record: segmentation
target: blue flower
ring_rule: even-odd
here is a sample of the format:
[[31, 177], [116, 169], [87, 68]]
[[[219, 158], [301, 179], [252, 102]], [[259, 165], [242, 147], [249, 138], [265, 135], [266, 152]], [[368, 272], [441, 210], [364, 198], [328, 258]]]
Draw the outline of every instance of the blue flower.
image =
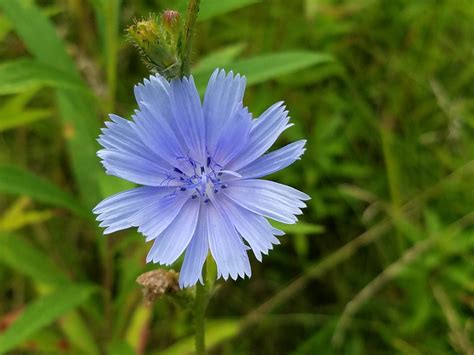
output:
[[255, 120], [242, 103], [245, 87], [245, 77], [217, 69], [211, 76], [202, 105], [192, 77], [169, 82], [159, 75], [152, 76], [134, 88], [138, 107], [132, 121], [110, 114], [111, 121], [107, 122], [99, 141], [104, 148], [98, 152], [107, 173], [143, 186], [113, 195], [97, 205], [94, 210], [106, 234], [134, 226], [153, 244], [147, 256], [147, 261], [167, 265], [173, 264], [185, 251], [184, 259], [180, 274], [180, 287], [189, 287], [202, 280], [202, 268], [210, 249], [217, 266], [218, 276], [225, 279], [252, 276], [247, 250], [251, 249], [258, 261], [280, 241], [275, 237], [285, 234], [268, 223], [267, 218], [289, 224], [295, 223], [309, 196], [291, 187], [259, 178], [287, 167], [303, 154], [306, 141], [301, 140], [266, 154], [282, 132], [290, 126], [288, 112], [282, 102], [274, 104]]

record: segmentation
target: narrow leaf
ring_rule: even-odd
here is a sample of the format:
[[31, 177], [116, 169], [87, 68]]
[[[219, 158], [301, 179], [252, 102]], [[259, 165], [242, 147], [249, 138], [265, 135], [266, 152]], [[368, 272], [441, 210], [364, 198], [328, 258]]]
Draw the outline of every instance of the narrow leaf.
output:
[[52, 115], [52, 110], [41, 108], [27, 108], [29, 101], [37, 94], [37, 90], [30, 90], [21, 94], [15, 95], [7, 100], [0, 109], [0, 132], [36, 121]]
[[67, 284], [69, 281], [64, 272], [55, 265], [46, 254], [34, 247], [22, 237], [17, 235], [2, 233], [0, 236], [0, 262], [6, 265], [14, 270], [31, 278], [35, 281], [58, 286]]
[[66, 72], [61, 71], [52, 66], [41, 63], [33, 59], [18, 59], [16, 60], [0, 63], [0, 94], [10, 94], [22, 92], [46, 86], [48, 87], [76, 89], [88, 93], [87, 89], [81, 81], [76, 77]]
[[[86, 94], [70, 89], [62, 88], [57, 90], [60, 113], [67, 139], [69, 154], [71, 158], [73, 170], [82, 194], [82, 198], [88, 207], [92, 208], [100, 199], [101, 195], [97, 179], [103, 173], [95, 153], [98, 146], [95, 140], [99, 132], [99, 127], [97, 113], [97, 103], [93, 99], [93, 94]], [[50, 21], [37, 5], [30, 1], [0, 0], [0, 9], [2, 9], [15, 30], [23, 41], [28, 49], [40, 63], [51, 66], [66, 73], [71, 77], [81, 80], [73, 60], [68, 54], [64, 45]]]
[[60, 323], [60, 327], [62, 331], [67, 337], [70, 342], [76, 347], [81, 350], [83, 354], [93, 355], [100, 354], [98, 347], [91, 332], [93, 331], [90, 326], [82, 318], [79, 312], [74, 311], [67, 314], [61, 318]]
[[17, 230], [29, 225], [37, 224], [45, 221], [53, 217], [54, 213], [51, 211], [48, 210], [44, 211], [22, 211], [18, 213], [14, 214], [8, 214], [3, 216], [0, 220], [0, 232], [9, 232]]
[[6, 352], [15, 348], [36, 332], [52, 323], [62, 315], [84, 303], [95, 289], [88, 285], [71, 285], [63, 288], [51, 294], [36, 300], [29, 304], [18, 318], [4, 333], [0, 334], [0, 353]]
[[128, 344], [137, 352], [140, 347], [141, 340], [143, 332], [149, 325], [150, 320], [152, 315], [152, 308], [148, 307], [143, 304], [139, 304], [135, 310], [130, 320], [129, 326], [126, 332], [125, 338]]
[[31, 1], [4, 0], [0, 0], [0, 7], [4, 12], [14, 29], [24, 42], [30, 51], [41, 63], [53, 66], [65, 72], [75, 73], [75, 77], [79, 78], [79, 74], [76, 72], [74, 62], [67, 52], [61, 40], [45, 14]]
[[232, 45], [221, 48], [211, 53], [206, 56], [201, 58], [199, 62], [194, 66], [193, 70], [193, 74], [196, 75], [202, 72], [208, 72], [213, 70], [216, 68], [221, 67], [234, 61], [237, 56], [240, 55], [245, 48], [245, 43], [238, 43], [233, 45]]
[[0, 166], [0, 192], [12, 194], [25, 195], [30, 197], [35, 200], [60, 207], [66, 208], [81, 216], [88, 216], [83, 207], [70, 195], [46, 180], [36, 175], [13, 166]]
[[130, 346], [127, 342], [118, 340], [119, 341], [113, 341], [108, 347], [108, 354], [113, 355], [134, 355], [137, 353]]
[[[201, 0], [200, 11], [198, 21], [208, 20], [217, 16], [222, 15], [240, 8], [260, 2], [260, 0], [224, 0], [226, 1], [218, 0]], [[183, 0], [178, 4], [177, 9], [184, 13], [188, 2], [188, 0]]]
[[43, 109], [30, 109], [15, 114], [6, 116], [0, 112], [0, 132], [10, 129], [16, 128], [20, 126], [29, 124], [46, 118], [52, 115], [51, 110]]
[[320, 234], [324, 232], [324, 227], [320, 225], [312, 224], [300, 221], [298, 223], [289, 225], [281, 223], [275, 221], [271, 221], [271, 223], [274, 227], [283, 231], [286, 233], [299, 234], [305, 235], [308, 234]]
[[[228, 70], [233, 70], [234, 73], [239, 73], [246, 76], [248, 86], [256, 84], [304, 69], [308, 68], [315, 65], [329, 62], [333, 60], [329, 55], [307, 51], [293, 51], [291, 52], [284, 52], [268, 54], [246, 59], [239, 60], [222, 66]], [[205, 87], [212, 70], [196, 75], [195, 80], [201, 93]]]
[[[212, 348], [213, 346], [233, 337], [238, 333], [240, 328], [238, 320], [215, 320], [213, 321], [208, 321], [206, 327], [206, 344], [207, 348]], [[182, 354], [194, 353], [194, 336], [184, 338], [162, 352], [159, 353], [163, 355]]]

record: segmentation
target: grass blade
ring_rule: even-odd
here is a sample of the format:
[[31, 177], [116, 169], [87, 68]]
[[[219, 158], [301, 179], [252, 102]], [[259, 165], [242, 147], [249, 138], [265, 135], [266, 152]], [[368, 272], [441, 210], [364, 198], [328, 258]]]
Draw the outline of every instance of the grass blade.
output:
[[44, 64], [32, 59], [20, 59], [16, 60], [0, 63], [0, 95], [18, 93], [34, 89], [45, 86], [59, 88], [67, 88], [80, 90], [87, 94], [90, 94], [88, 90], [80, 80], [70, 73], [59, 70], [52, 66]]
[[[235, 10], [260, 2], [260, 0], [228, 0], [224, 1], [220, 0], [201, 0], [200, 11], [198, 18], [198, 21], [203, 21], [208, 20], [217, 16], [222, 15]], [[183, 0], [178, 4], [177, 9], [184, 13], [188, 2], [187, 0]]]
[[[60, 113], [67, 136], [68, 149], [72, 162], [73, 170], [82, 194], [82, 198], [90, 209], [100, 200], [101, 194], [98, 182], [98, 178], [102, 173], [100, 165], [95, 153], [97, 149], [96, 137], [99, 131], [99, 126], [97, 118], [97, 106], [91, 94], [85, 94], [69, 89], [57, 89]], [[24, 1], [0, 0], [0, 7], [12, 24], [14, 28], [29, 50], [40, 63], [52, 66], [66, 73], [71, 77], [81, 80], [80, 76], [71, 57], [69, 56], [63, 43], [56, 33], [55, 29], [44, 13], [33, 3]]]
[[[206, 336], [207, 334], [206, 345], [207, 349], [211, 349], [215, 345], [223, 342], [227, 339], [234, 337], [240, 331], [239, 322], [236, 320], [210, 320], [206, 326]], [[164, 351], [159, 353], [165, 355], [194, 353], [194, 336], [190, 336], [179, 341]]]
[[0, 191], [4, 193], [23, 195], [29, 196], [35, 200], [45, 203], [68, 209], [78, 215], [83, 216], [87, 216], [89, 215], [81, 205], [70, 195], [48, 181], [30, 172], [11, 166], [0, 166]]
[[[288, 52], [272, 53], [251, 58], [239, 60], [223, 66], [226, 70], [233, 70], [234, 73], [239, 73], [246, 76], [248, 86], [256, 84], [304, 69], [319, 64], [327, 63], [333, 61], [332, 57], [328, 55], [320, 53], [308, 51], [292, 51]], [[195, 78], [196, 83], [201, 92], [204, 90], [212, 70], [197, 74]]]
[[62, 315], [84, 303], [92, 293], [94, 288], [89, 285], [71, 285], [63, 288], [51, 294], [36, 300], [27, 306], [19, 317], [12, 325], [8, 327], [6, 331], [0, 335], [0, 354], [13, 349], [24, 341], [30, 336], [44, 327], [52, 323]]
[[35, 281], [58, 286], [63, 285], [69, 282], [67, 277], [62, 270], [52, 263], [49, 257], [26, 241], [25, 238], [16, 235], [8, 234], [0, 234], [1, 245], [0, 252], [0, 261], [14, 270], [31, 278]]

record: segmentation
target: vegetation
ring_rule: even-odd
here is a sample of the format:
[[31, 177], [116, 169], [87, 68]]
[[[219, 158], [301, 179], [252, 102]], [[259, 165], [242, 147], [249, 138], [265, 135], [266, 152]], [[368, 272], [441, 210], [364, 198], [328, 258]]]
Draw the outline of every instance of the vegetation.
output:
[[[207, 310], [207, 347], [212, 354], [474, 354], [474, 86], [474, 5], [473, 1], [347, 0], [203, 0], [193, 43], [192, 71], [201, 90], [215, 67], [223, 67], [247, 75], [249, 88], [244, 102], [256, 116], [275, 101], [285, 100], [296, 126], [285, 132], [278, 146], [306, 137], [308, 148], [301, 161], [271, 178], [298, 188], [313, 196], [299, 224], [281, 227], [288, 233], [262, 263], [252, 259], [253, 278], [219, 283]], [[126, 42], [125, 29], [136, 19], [167, 9], [185, 10], [187, 1], [119, 0], [0, 0], [0, 353], [145, 354], [182, 354], [194, 351], [192, 313], [173, 297], [163, 297], [147, 307], [135, 278], [158, 266], [144, 264], [149, 245], [133, 230], [104, 237], [90, 210], [104, 197], [131, 185], [104, 174], [96, 155], [99, 130], [110, 111], [129, 118], [135, 108], [132, 86], [150, 74], [134, 48]]]

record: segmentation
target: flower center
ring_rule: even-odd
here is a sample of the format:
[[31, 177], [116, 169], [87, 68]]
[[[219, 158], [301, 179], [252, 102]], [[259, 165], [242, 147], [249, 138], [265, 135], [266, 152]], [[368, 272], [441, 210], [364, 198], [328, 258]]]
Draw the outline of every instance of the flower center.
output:
[[218, 164], [212, 161], [211, 157], [208, 157], [205, 165], [201, 164], [189, 157], [184, 158], [177, 158], [177, 164], [169, 174], [165, 180], [169, 184], [173, 182], [172, 186], [177, 186], [176, 191], [178, 192], [191, 192], [191, 199], [199, 199], [205, 203], [209, 202], [209, 196], [213, 196], [223, 189], [227, 188], [228, 186], [222, 179], [223, 175], [227, 174], [239, 176], [237, 173], [225, 170]]

